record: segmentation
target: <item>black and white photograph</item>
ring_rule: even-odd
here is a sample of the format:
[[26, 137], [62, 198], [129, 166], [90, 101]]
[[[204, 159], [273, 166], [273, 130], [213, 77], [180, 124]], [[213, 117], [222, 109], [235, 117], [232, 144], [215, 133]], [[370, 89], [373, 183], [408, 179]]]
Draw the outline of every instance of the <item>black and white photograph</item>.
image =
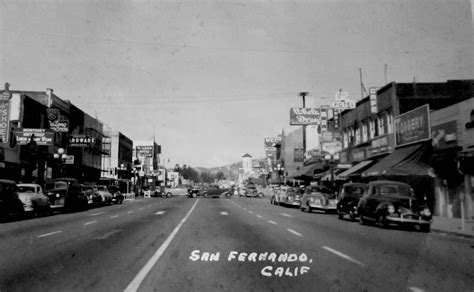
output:
[[474, 292], [474, 0], [0, 0], [0, 292], [75, 291], [147, 292], [152, 291], [398, 291], [417, 292], [448, 291]]

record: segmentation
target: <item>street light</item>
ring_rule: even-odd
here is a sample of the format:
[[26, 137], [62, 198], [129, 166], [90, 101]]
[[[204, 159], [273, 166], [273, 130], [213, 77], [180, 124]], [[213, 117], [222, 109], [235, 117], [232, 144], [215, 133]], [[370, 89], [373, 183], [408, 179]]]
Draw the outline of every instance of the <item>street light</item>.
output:
[[334, 192], [334, 167], [337, 162], [339, 159], [339, 153], [332, 154], [328, 153], [329, 154], [325, 154], [324, 159], [329, 163], [330, 169], [330, 179], [331, 187], [333, 190]]
[[65, 149], [61, 148], [58, 148], [57, 152], [53, 154], [53, 156], [54, 158], [59, 160], [60, 169], [60, 173], [62, 176], [63, 172], [63, 161], [67, 158], [67, 154], [65, 153]]

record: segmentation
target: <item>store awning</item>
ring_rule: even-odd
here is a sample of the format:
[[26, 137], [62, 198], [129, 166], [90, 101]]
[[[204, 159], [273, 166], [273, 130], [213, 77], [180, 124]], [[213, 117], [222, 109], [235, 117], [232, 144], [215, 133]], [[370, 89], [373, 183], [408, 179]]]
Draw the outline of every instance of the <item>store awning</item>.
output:
[[325, 164], [321, 162], [317, 163], [316, 163], [304, 166], [299, 170], [293, 174], [289, 176], [290, 178], [299, 179], [310, 179], [314, 178], [315, 174], [316, 173], [324, 171], [325, 167]]
[[429, 165], [430, 158], [432, 154], [432, 149], [431, 142], [426, 142], [417, 144], [397, 149], [361, 174], [365, 177], [370, 176], [402, 176], [406, 175], [411, 176], [421, 176], [419, 175], [433, 176], [433, 173]]
[[373, 160], [364, 160], [366, 161], [362, 161], [348, 169], [339, 174], [337, 177], [338, 180], [344, 180], [348, 179], [349, 175], [355, 174], [362, 171], [362, 170], [373, 162]]

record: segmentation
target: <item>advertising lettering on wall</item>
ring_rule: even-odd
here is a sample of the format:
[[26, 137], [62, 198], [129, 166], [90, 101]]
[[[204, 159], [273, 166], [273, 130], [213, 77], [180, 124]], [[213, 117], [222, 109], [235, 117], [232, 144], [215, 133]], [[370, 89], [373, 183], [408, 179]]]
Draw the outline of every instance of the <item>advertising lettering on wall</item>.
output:
[[394, 145], [394, 138], [393, 134], [385, 134], [387, 135], [380, 136], [375, 138], [371, 140], [371, 144], [368, 150], [369, 154], [369, 156], [374, 156], [378, 155], [392, 152]]
[[92, 137], [85, 135], [70, 135], [69, 138], [69, 146], [72, 147], [88, 147], [96, 143], [96, 139], [93, 137]]
[[136, 156], [139, 157], [153, 157], [153, 146], [136, 146]]
[[321, 113], [319, 108], [291, 108], [290, 111], [290, 125], [319, 125], [320, 121]]
[[394, 118], [395, 130], [395, 144], [397, 147], [400, 146], [407, 145], [424, 141], [431, 139], [431, 135], [429, 110], [429, 104], [425, 105], [417, 108], [405, 113], [398, 116]]
[[439, 150], [448, 148], [453, 147], [458, 145], [457, 132], [457, 120], [444, 123], [431, 127], [432, 142], [433, 148]]
[[69, 130], [69, 121], [65, 120], [61, 121], [60, 120], [57, 120], [53, 121], [49, 121], [50, 127], [50, 129], [56, 132], [66, 132], [66, 134]]
[[54, 132], [48, 129], [23, 128], [18, 130], [14, 132], [17, 145], [26, 145], [30, 142], [32, 138], [38, 145], [53, 145], [54, 136]]

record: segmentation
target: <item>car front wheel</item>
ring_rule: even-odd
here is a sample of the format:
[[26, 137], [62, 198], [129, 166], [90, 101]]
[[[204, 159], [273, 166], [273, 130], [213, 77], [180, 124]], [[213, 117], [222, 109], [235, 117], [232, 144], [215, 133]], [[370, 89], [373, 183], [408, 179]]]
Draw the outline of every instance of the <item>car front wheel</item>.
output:
[[379, 227], [383, 228], [387, 228], [388, 227], [388, 223], [387, 220], [383, 214], [379, 214], [377, 221], [377, 222], [379, 226]]

